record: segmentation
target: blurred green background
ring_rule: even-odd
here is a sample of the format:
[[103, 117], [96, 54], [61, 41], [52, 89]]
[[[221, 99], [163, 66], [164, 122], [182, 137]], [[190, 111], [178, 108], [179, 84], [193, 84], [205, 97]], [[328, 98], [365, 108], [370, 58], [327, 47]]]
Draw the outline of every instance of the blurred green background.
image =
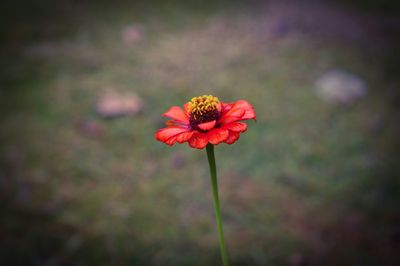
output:
[[[1, 8], [0, 91], [1, 122], [0, 127], [0, 265], [220, 265], [220, 260], [205, 150], [190, 149], [187, 145], [167, 146], [154, 140], [154, 132], [164, 124], [161, 114], [173, 105], [182, 105], [192, 97], [206, 93], [216, 95], [225, 103], [244, 98], [253, 104], [257, 113], [257, 123], [249, 122], [249, 129], [235, 145], [220, 144], [216, 149], [221, 200], [227, 245], [232, 265], [399, 265], [400, 232], [399, 125], [399, 72], [400, 22], [397, 2], [326, 1], [142, 1], [6, 1]], [[362, 85], [362, 93], [356, 97], [344, 92], [345, 102], [319, 92], [318, 80], [331, 70], [357, 79]], [[140, 113], [106, 119], [95, 110], [99, 103], [111, 93], [125, 99], [133, 95], [139, 100]]]

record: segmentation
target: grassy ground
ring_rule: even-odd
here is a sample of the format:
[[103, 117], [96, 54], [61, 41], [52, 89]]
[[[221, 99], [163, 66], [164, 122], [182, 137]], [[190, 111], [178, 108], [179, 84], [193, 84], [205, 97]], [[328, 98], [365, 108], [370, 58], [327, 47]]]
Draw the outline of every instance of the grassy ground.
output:
[[[205, 151], [189, 149], [186, 145], [168, 147], [154, 140], [154, 132], [163, 125], [161, 115], [170, 105], [180, 105], [194, 96], [210, 92], [226, 102], [245, 98], [254, 105], [257, 112], [257, 123], [249, 123], [249, 129], [234, 146], [220, 145], [216, 150], [223, 212], [228, 250], [233, 265], [394, 265], [398, 263], [400, 186], [397, 148], [399, 87], [398, 65], [392, 31], [387, 30], [380, 17], [344, 8], [296, 4], [261, 4], [244, 6], [239, 3], [199, 5], [194, 1], [181, 6], [177, 2], [155, 5], [122, 3], [118, 5], [66, 2], [54, 8], [49, 3], [22, 8], [18, 20], [3, 18], [4, 41], [1, 51], [1, 150], [0, 195], [2, 210], [0, 225], [0, 261], [11, 265], [218, 265], [220, 259], [216, 235]], [[368, 95], [348, 107], [326, 104], [315, 93], [314, 80], [326, 70], [338, 68], [357, 74], [368, 82]], [[110, 89], [121, 92], [135, 92], [144, 100], [145, 108], [138, 116], [104, 120], [95, 113], [95, 104], [101, 94]], [[123, 42], [121, 35], [123, 29], [132, 25], [141, 28], [141, 40], [133, 43]], [[88, 132], [80, 125], [95, 122], [100, 132]], [[309, 20], [310, 14], [317, 16], [317, 21]]]

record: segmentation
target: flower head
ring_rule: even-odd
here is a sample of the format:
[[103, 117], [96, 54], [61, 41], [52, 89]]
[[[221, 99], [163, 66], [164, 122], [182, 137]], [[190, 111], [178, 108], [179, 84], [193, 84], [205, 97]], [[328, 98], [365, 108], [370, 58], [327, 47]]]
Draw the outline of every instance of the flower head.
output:
[[203, 149], [208, 143], [216, 145], [222, 142], [231, 144], [238, 140], [241, 133], [247, 130], [247, 124], [238, 121], [253, 119], [257, 118], [255, 112], [252, 106], [246, 100], [241, 100], [231, 103], [227, 103], [221, 102], [217, 97], [210, 95], [205, 95], [194, 97], [184, 105], [183, 111], [179, 106], [173, 106], [163, 115], [172, 119], [166, 122], [167, 127], [157, 131], [155, 135], [156, 139], [169, 145], [175, 144], [176, 142], [181, 143], [188, 142], [189, 146], [194, 148]]

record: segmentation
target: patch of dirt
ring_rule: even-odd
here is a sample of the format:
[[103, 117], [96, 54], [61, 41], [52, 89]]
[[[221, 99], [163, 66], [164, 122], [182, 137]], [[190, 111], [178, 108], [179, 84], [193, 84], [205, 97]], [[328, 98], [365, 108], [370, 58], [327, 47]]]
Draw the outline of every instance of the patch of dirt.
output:
[[96, 109], [97, 113], [103, 117], [108, 118], [121, 116], [128, 115], [134, 115], [139, 113], [143, 109], [144, 105], [143, 100], [137, 95], [133, 93], [118, 93], [110, 90], [101, 95], [96, 105]]

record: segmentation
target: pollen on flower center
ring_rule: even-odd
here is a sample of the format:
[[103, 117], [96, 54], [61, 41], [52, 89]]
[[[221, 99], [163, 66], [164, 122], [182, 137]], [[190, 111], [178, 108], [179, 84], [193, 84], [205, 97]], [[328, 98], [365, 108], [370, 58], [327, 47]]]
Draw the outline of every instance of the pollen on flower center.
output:
[[202, 95], [204, 96], [193, 97], [189, 103], [188, 105], [190, 113], [194, 116], [201, 116], [209, 112], [213, 111], [217, 109], [217, 106], [220, 102], [218, 98], [214, 96], [210, 95]]
[[207, 122], [218, 119], [219, 115], [219, 111], [218, 111], [217, 107], [220, 102], [218, 98], [212, 95], [202, 95], [204, 96], [193, 97], [188, 104], [188, 109], [190, 113], [190, 124], [194, 127], [201, 123]]

